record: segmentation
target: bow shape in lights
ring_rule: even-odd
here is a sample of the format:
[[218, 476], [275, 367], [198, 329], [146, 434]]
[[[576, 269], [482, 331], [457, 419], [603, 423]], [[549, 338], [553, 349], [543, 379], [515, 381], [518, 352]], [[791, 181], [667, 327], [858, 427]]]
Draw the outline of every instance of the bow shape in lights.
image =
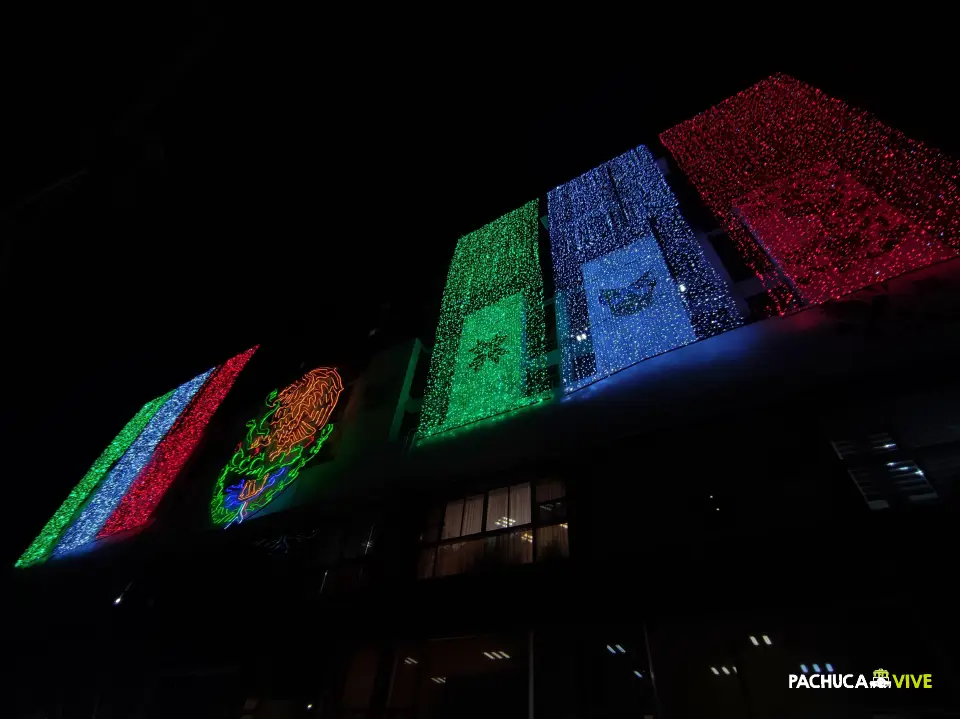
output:
[[247, 422], [247, 435], [219, 476], [210, 514], [215, 524], [228, 526], [234, 522], [239, 523], [261, 509], [298, 476], [300, 469], [315, 456], [333, 431], [333, 425], [328, 422], [343, 389], [341, 378], [334, 368], [316, 368], [281, 391], [273, 390], [266, 399], [266, 411], [261, 418]]

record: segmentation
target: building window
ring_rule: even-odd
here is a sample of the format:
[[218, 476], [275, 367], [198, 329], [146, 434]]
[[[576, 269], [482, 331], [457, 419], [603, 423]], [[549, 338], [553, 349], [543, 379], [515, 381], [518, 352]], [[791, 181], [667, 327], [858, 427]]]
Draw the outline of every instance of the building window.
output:
[[480, 494], [462, 499], [458, 499], [448, 503], [444, 512], [442, 539], [448, 539], [480, 533], [482, 529], [482, 523], [484, 503], [484, 495]]
[[538, 561], [569, 557], [569, 544], [567, 528], [567, 523], [536, 529], [536, 541], [538, 548]]
[[566, 484], [562, 480], [552, 479], [539, 482], [536, 488], [537, 513], [536, 520], [537, 525], [535, 538], [537, 562], [569, 557], [568, 520], [568, 501], [566, 495]]
[[[529, 675], [530, 661], [528, 637], [522, 634], [493, 634], [487, 635], [403, 642], [397, 645], [387, 700], [386, 712], [376, 714], [396, 719], [431, 717], [494, 717], [501, 719], [527, 716], [530, 693]], [[374, 716], [343, 713], [337, 716]]]
[[[441, 577], [510, 565], [530, 563], [536, 560], [570, 556], [567, 535], [567, 503], [565, 486], [562, 481], [549, 480], [532, 487], [530, 482], [494, 489], [488, 492], [455, 499], [430, 512], [421, 539], [422, 544], [418, 564], [418, 577], [423, 578]], [[536, 505], [532, 501], [531, 492], [535, 493]]]
[[939, 495], [921, 467], [911, 458], [905, 455], [905, 450], [889, 432], [878, 432], [859, 437], [832, 440], [831, 444], [870, 510], [883, 510], [895, 507], [910, 507], [938, 501]]

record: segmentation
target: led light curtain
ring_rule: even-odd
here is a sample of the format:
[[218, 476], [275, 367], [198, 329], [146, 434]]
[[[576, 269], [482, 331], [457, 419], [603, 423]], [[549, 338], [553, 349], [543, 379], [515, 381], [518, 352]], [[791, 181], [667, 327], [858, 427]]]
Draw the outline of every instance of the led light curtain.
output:
[[564, 388], [570, 391], [644, 359], [740, 325], [740, 317], [726, 284], [705, 258], [697, 240], [679, 212], [676, 200], [647, 147], [640, 146], [551, 191], [548, 195], [550, 237], [557, 291], [555, 301]]
[[316, 456], [334, 429], [329, 420], [343, 390], [342, 378], [334, 368], [315, 368], [281, 391], [274, 390], [266, 398], [264, 411], [260, 417], [247, 423], [248, 432], [219, 476], [211, 503], [211, 518], [215, 524], [229, 526], [250, 517], [265, 506], [297, 478], [301, 469]]
[[538, 201], [534, 200], [460, 239], [454, 252], [443, 297], [419, 429], [420, 436], [424, 437], [513, 409], [540, 400], [549, 388], [544, 354], [546, 342], [543, 303], [543, 285], [538, 256]]
[[161, 397], [147, 403], [121, 431], [97, 460], [16, 563], [20, 568], [45, 561], [51, 555], [62, 557], [101, 537], [138, 526], [146, 521], [199, 441], [210, 418], [235, 381], [237, 375], [257, 349], [253, 348], [222, 365], [200, 375]]
[[958, 165], [947, 156], [880, 123], [877, 119], [786, 75], [775, 75], [660, 135], [660, 139], [731, 234], [746, 261], [763, 281], [778, 311], [822, 302], [956, 255], [960, 244], [960, 194], [957, 183]]
[[255, 351], [254, 348], [232, 358], [217, 368], [195, 397], [188, 411], [181, 415], [167, 436], [154, 453], [149, 463], [140, 474], [99, 533], [101, 538], [111, 534], [136, 528], [146, 523], [183, 466], [203, 436], [206, 427], [212, 416], [232, 387], [238, 375]]

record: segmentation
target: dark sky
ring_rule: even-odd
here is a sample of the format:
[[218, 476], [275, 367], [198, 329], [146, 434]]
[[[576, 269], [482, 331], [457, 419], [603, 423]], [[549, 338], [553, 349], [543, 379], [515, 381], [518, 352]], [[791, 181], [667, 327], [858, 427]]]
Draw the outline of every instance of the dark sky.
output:
[[232, 7], [196, 4], [190, 9], [132, 10], [127, 15], [83, 13], [26, 33], [9, 98], [0, 202], [4, 210], [4, 290], [10, 391], [4, 413], [5, 435], [17, 445], [10, 500], [22, 509], [4, 527], [2, 561], [13, 560], [117, 430], [143, 402], [254, 343], [288, 336], [327, 349], [337, 363], [363, 354], [368, 331], [377, 326], [387, 337], [428, 336], [436, 317], [447, 264], [457, 237], [636, 144], [655, 142], [657, 133], [776, 71], [785, 71], [879, 115], [884, 121], [957, 156], [951, 59], [947, 53], [895, 54], [823, 41], [803, 52], [794, 43], [756, 42], [722, 32], [698, 41], [665, 25], [639, 29], [611, 20], [601, 35], [582, 27], [560, 37], [539, 25], [506, 23], [472, 34], [474, 18], [457, 20], [455, 30], [439, 35], [429, 19], [355, 19], [290, 15], [271, 6]]

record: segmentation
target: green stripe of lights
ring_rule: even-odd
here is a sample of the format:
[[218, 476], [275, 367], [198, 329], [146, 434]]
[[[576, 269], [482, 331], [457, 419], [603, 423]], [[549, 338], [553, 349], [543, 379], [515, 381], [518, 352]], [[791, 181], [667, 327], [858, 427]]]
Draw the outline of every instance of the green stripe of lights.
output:
[[457, 244], [447, 277], [418, 434], [424, 437], [532, 403], [542, 398], [549, 389], [545, 358], [546, 338], [544, 312], [543, 283], [538, 252], [539, 202], [534, 200], [460, 239]]
[[147, 424], [173, 393], [172, 391], [147, 403], [139, 411], [123, 428], [94, 463], [30, 545], [15, 563], [16, 567], [27, 567], [44, 561], [50, 554], [63, 532], [69, 525], [88, 498], [116, 462], [120, 459], [133, 443]]

